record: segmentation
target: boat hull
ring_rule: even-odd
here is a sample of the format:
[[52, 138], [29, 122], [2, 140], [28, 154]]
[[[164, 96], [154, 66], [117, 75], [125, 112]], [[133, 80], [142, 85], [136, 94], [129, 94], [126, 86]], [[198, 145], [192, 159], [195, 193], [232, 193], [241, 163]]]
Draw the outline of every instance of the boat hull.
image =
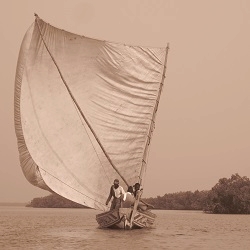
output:
[[129, 220], [131, 216], [132, 210], [131, 208], [119, 208], [121, 209], [116, 209], [96, 215], [96, 219], [98, 223], [101, 228], [125, 229], [132, 229], [149, 228], [153, 226], [156, 216], [155, 214], [150, 211], [146, 210], [147, 211], [136, 211], [132, 225], [130, 225], [130, 220]]

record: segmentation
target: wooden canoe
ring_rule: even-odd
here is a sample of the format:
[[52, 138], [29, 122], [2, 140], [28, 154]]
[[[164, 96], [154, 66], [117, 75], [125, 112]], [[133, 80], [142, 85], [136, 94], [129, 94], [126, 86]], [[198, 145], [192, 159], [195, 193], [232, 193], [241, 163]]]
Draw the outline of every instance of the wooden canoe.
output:
[[155, 214], [148, 210], [144, 211], [136, 211], [132, 224], [131, 228], [130, 225], [130, 219], [132, 211], [132, 209], [130, 208], [118, 208], [120, 209], [116, 209], [96, 215], [96, 219], [98, 223], [101, 228], [125, 229], [134, 229], [147, 228], [151, 227], [154, 223], [156, 216]]

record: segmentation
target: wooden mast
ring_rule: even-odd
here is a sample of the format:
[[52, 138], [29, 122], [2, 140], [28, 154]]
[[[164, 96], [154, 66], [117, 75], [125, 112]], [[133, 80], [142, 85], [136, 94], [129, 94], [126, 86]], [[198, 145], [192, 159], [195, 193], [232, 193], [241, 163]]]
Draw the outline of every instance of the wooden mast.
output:
[[129, 185], [125, 179], [121, 174], [114, 164], [105, 150], [99, 139], [93, 129], [85, 116], [82, 111], [80, 107], [72, 93], [65, 80], [58, 65], [57, 64], [47, 45], [43, 37], [40, 26], [39, 27], [38, 18], [39, 18], [37, 14], [34, 14], [36, 18], [35, 21], [36, 25], [37, 24], [41, 37], [46, 49], [47, 50], [57, 69], [64, 84], [68, 92], [77, 108], [81, 115], [84, 120], [95, 138], [97, 142], [101, 148], [104, 154], [108, 160], [111, 165], [118, 174], [120, 176], [127, 186], [129, 186]]
[[[147, 162], [146, 161], [147, 155], [153, 129], [155, 122], [156, 113], [158, 108], [159, 103], [165, 77], [165, 76], [167, 61], [169, 46], [169, 44], [167, 44], [166, 51], [165, 59], [164, 64], [164, 68], [163, 70], [162, 77], [156, 102], [153, 113], [151, 123], [149, 129], [148, 135], [142, 161], [141, 172], [140, 170], [139, 180], [140, 186], [142, 182], [142, 178], [145, 171], [144, 170]], [[132, 228], [133, 224], [134, 217], [136, 213], [136, 212], [140, 199], [142, 193], [141, 192], [137, 192], [140, 194], [136, 195], [136, 198], [130, 220], [130, 228]]]
[[155, 124], [155, 119], [158, 108], [159, 103], [163, 87], [163, 83], [165, 78], [165, 74], [167, 65], [167, 61], [169, 46], [169, 44], [167, 44], [166, 51], [165, 59], [164, 63], [164, 67], [162, 75], [162, 77], [156, 102], [153, 113], [149, 130], [145, 148], [142, 162], [142, 165], [139, 177], [139, 183], [142, 184], [142, 178], [145, 171], [144, 170], [147, 163], [146, 161], [148, 150], [151, 140], [151, 139]]

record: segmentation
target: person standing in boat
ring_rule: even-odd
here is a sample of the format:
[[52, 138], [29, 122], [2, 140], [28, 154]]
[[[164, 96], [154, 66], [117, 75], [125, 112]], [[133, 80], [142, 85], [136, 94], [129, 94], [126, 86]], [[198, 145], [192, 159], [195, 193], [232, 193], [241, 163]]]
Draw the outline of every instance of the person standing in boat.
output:
[[115, 209], [117, 209], [121, 207], [121, 195], [124, 194], [125, 194], [125, 192], [122, 186], [119, 185], [119, 181], [120, 180], [116, 179], [114, 180], [114, 184], [111, 186], [110, 191], [108, 198], [106, 202], [106, 205], [108, 205], [108, 204], [112, 197], [113, 197], [113, 201], [112, 199], [110, 210]]
[[129, 186], [127, 192], [124, 194], [122, 194], [121, 199], [121, 207], [124, 208], [129, 208], [134, 205], [135, 199], [133, 192], [133, 187], [131, 186]]

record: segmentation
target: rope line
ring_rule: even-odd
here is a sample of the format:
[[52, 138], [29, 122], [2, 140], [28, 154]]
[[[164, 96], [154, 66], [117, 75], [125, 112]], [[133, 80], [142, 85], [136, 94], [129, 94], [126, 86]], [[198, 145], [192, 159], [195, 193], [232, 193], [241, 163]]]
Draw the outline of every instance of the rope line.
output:
[[58, 178], [52, 174], [50, 173], [46, 170], [39, 166], [37, 167], [41, 169], [42, 169], [42, 170], [51, 176], [67, 186], [79, 193], [84, 196], [96, 202], [97, 203], [101, 204], [101, 205], [105, 206], [105, 204], [101, 203], [103, 202], [98, 201], [95, 199], [90, 197], [85, 194], [84, 194], [80, 191], [74, 188], [68, 184]]

